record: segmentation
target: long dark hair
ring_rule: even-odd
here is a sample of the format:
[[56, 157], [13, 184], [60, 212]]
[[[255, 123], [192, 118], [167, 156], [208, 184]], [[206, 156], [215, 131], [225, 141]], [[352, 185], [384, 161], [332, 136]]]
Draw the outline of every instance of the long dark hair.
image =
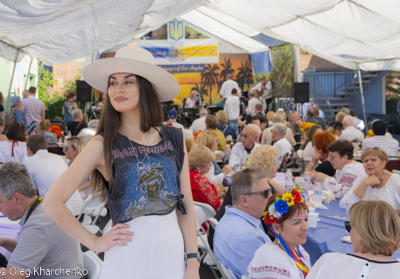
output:
[[[104, 140], [103, 148], [105, 163], [105, 167], [108, 177], [109, 177], [108, 186], [110, 190], [114, 182], [114, 178], [112, 170], [113, 163], [112, 148], [113, 143], [117, 136], [122, 123], [121, 122], [121, 113], [115, 110], [111, 104], [108, 94], [107, 95], [103, 112], [100, 118], [97, 130], [97, 135], [102, 133]], [[145, 133], [150, 131], [151, 127], [162, 125], [163, 119], [163, 112], [157, 90], [149, 81], [142, 77], [135, 75], [138, 82], [139, 88], [140, 126], [140, 130]], [[102, 198], [106, 199], [107, 192], [102, 182], [101, 175], [97, 169], [92, 172], [92, 177], [91, 181], [93, 182], [92, 193], [100, 193]], [[108, 80], [108, 89], [110, 85]]]

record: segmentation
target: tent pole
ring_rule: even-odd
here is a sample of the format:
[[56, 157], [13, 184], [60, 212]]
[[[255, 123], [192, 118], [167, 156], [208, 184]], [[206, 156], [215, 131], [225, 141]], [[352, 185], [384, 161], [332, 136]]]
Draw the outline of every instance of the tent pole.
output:
[[359, 68], [360, 67], [357, 67], [358, 77], [360, 89], [361, 100], [362, 104], [363, 115], [365, 124], [365, 132], [367, 136], [368, 134], [367, 118], [366, 115], [365, 104], [363, 88], [362, 81], [361, 72]]
[[42, 74], [44, 68], [44, 64], [42, 62], [40, 68], [40, 69], [38, 77], [38, 82], [37, 80], [36, 89], [38, 87]]
[[[17, 49], [15, 58], [14, 63], [11, 79], [9, 88], [8, 92], [6, 105], [4, 110], [7, 111], [8, 106], [10, 102], [10, 96], [13, 82], [16, 66], [17, 61], [20, 51], [20, 49]], [[3, 113], [3, 119], [5, 122], [6, 113]]]
[[25, 85], [24, 86], [24, 90], [23, 95], [25, 91], [26, 90], [28, 81], [30, 76], [30, 71], [33, 60], [33, 57], [31, 57], [31, 59], [28, 70], [26, 77]]

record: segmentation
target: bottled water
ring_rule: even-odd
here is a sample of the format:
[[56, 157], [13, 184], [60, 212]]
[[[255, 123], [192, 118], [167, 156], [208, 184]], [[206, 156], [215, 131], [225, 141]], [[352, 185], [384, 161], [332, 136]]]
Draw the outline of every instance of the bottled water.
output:
[[294, 187], [295, 186], [293, 181], [292, 174], [291, 170], [289, 169], [288, 169], [285, 175], [285, 184], [287, 191], [289, 191], [290, 192]]
[[314, 202], [315, 206], [323, 205], [322, 204], [322, 189], [319, 183], [316, 183], [314, 187]]
[[65, 139], [67, 139], [71, 137], [72, 135], [71, 136], [71, 131], [68, 131], [66, 137], [65, 135]]
[[309, 172], [306, 172], [306, 174], [304, 178], [304, 189], [306, 190], [310, 190], [312, 188], [312, 184], [311, 177]]

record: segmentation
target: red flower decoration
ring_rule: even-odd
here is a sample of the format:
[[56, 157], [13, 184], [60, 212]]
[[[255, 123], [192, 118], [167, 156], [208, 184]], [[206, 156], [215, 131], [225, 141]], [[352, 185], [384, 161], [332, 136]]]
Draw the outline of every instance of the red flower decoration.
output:
[[50, 129], [50, 132], [52, 132], [56, 134], [58, 136], [56, 137], [61, 137], [62, 134], [60, 126], [56, 125], [52, 125]]
[[268, 211], [264, 219], [264, 222], [268, 224], [272, 224], [278, 221], [278, 218], [276, 218], [273, 216], [269, 214], [269, 213]]
[[199, 131], [193, 134], [195, 141], [197, 138], [197, 137], [200, 133], [204, 131], [205, 130], [199, 130]]
[[301, 195], [297, 190], [293, 189], [291, 193], [293, 196], [295, 200], [295, 204], [302, 202], [302, 197]]

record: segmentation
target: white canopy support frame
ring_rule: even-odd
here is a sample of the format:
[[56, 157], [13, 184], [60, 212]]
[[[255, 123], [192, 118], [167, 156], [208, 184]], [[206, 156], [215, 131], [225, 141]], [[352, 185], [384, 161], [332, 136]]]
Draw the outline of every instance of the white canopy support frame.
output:
[[365, 126], [364, 128], [365, 130], [366, 135], [368, 135], [368, 129], [366, 113], [365, 106], [365, 102], [363, 88], [362, 78], [360, 69], [358, 67], [357, 71], [358, 79], [359, 80], [360, 92], [362, 107], [363, 115]]
[[24, 94], [25, 89], [26, 90], [29, 78], [30, 78], [30, 70], [32, 65], [33, 59], [33, 57], [31, 57], [30, 63], [28, 69], [25, 82], [24, 87], [22, 94]]
[[[5, 108], [5, 111], [8, 108], [10, 101], [10, 96], [13, 83], [14, 77], [15, 72], [18, 58], [20, 51], [20, 49], [17, 49], [16, 52], [15, 58], [14, 62], [13, 67], [11, 78], [8, 92], [7, 97], [8, 95], [7, 100]], [[5, 121], [6, 113], [7, 112], [4, 112], [3, 115], [3, 121]]]

